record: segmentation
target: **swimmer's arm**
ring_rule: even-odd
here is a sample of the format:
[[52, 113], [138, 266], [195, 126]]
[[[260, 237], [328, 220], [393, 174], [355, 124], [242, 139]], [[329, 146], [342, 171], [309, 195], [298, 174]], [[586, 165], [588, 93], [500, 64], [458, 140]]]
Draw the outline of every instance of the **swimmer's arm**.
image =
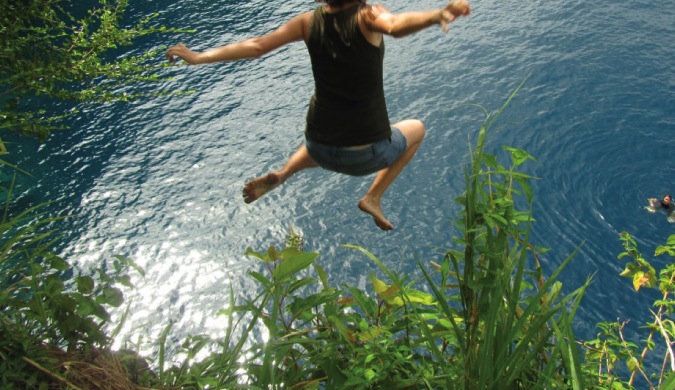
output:
[[191, 51], [188, 47], [181, 43], [169, 48], [166, 54], [167, 58], [170, 62], [174, 62], [177, 56], [192, 65], [248, 59], [258, 58], [284, 45], [304, 39], [311, 16], [311, 12], [307, 12], [293, 18], [288, 22], [274, 31], [266, 35], [234, 43], [200, 52]]
[[455, 18], [464, 15], [470, 15], [470, 10], [469, 3], [465, 0], [453, 0], [443, 8], [435, 10], [402, 12], [397, 14], [391, 13], [383, 6], [379, 4], [364, 7], [363, 11], [363, 20], [370, 31], [377, 32], [399, 38], [415, 33], [429, 27], [437, 24], [441, 25], [444, 31], [448, 31], [447, 24], [455, 20]]

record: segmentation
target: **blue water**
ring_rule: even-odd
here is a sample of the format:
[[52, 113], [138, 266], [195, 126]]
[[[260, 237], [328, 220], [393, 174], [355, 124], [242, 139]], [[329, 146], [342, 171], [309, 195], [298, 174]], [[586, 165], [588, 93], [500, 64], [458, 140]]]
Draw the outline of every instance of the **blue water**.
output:
[[[279, 189], [249, 206], [241, 200], [241, 187], [249, 179], [278, 168], [302, 142], [303, 119], [313, 85], [304, 45], [300, 42], [258, 60], [198, 67], [176, 66], [164, 71], [175, 78], [159, 85], [166, 90], [195, 90], [195, 94], [154, 98], [135, 103], [81, 108], [69, 131], [57, 133], [43, 146], [26, 140], [15, 144], [14, 159], [36, 176], [21, 183], [22, 197], [31, 201], [54, 200], [52, 212], [75, 215], [66, 224], [64, 255], [84, 270], [117, 253], [134, 259], [148, 272], [144, 279], [136, 278], [137, 289], [126, 293], [132, 307], [123, 334], [134, 341], [155, 339], [169, 321], [176, 321], [171, 339], [179, 340], [188, 333], [220, 334], [227, 324], [214, 313], [226, 305], [229, 286], [241, 297], [251, 296], [254, 286], [244, 273], [261, 265], [243, 255], [248, 246], [261, 251], [269, 245], [281, 245], [290, 225], [304, 235], [306, 249], [321, 253], [319, 260], [335, 286], [345, 282], [366, 289], [368, 273], [379, 271], [366, 257], [340, 244], [361, 244], [397, 271], [415, 271], [415, 259], [437, 262], [451, 245], [458, 208], [453, 199], [463, 191], [463, 170], [485, 114], [469, 104], [479, 103], [494, 113], [524, 79], [525, 83], [489, 136], [488, 150], [498, 152], [503, 144], [526, 150], [538, 159], [523, 168], [536, 176], [533, 242], [553, 249], [541, 259], [548, 275], [580, 245], [580, 251], [561, 277], [568, 292], [595, 274], [576, 320], [579, 338], [593, 337], [597, 321], [629, 320], [641, 325], [654, 295], [633, 292], [630, 281], [617, 276], [624, 266], [618, 234], [628, 230], [638, 241], [647, 258], [675, 229], [663, 215], [644, 212], [645, 199], [673, 191], [675, 135], [675, 8], [672, 1], [534, 1], [520, 4], [489, 0], [474, 2], [472, 15], [453, 24], [447, 36], [434, 27], [402, 40], [386, 39], [385, 88], [392, 121], [412, 117], [424, 119], [429, 134], [418, 154], [387, 193], [383, 206], [397, 230], [383, 233], [355, 205], [371, 181], [314, 170], [302, 172]], [[138, 42], [134, 54], [182, 41], [199, 50], [266, 33], [296, 13], [313, 8], [313, 1], [167, 1], [130, 3], [129, 21], [159, 11], [158, 24], [195, 29], [195, 33]], [[429, 0], [389, 0], [384, 3], [392, 11], [433, 8], [443, 3]], [[671, 259], [656, 258], [657, 268]]]

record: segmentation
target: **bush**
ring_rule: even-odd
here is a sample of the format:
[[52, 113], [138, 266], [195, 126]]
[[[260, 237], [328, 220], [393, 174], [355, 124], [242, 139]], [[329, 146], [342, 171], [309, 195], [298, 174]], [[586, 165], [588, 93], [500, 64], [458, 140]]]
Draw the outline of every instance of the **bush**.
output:
[[[76, 270], [63, 259], [50, 251], [57, 238], [50, 226], [59, 219], [46, 217], [41, 211], [45, 205], [40, 205], [29, 209], [9, 219], [6, 212], [0, 223], [0, 331], [0, 370], [3, 374], [0, 383], [3, 388], [40, 388], [48, 382], [72, 386], [77, 383], [88, 383], [86, 378], [101, 377], [91, 368], [110, 362], [113, 357], [107, 351], [111, 339], [105, 326], [110, 323], [109, 307], [119, 307], [123, 302], [123, 294], [118, 286], [131, 286], [127, 272], [129, 267], [134, 267], [141, 271], [131, 260], [120, 257], [102, 265], [95, 275], [76, 275]], [[127, 379], [123, 371], [122, 378]]]

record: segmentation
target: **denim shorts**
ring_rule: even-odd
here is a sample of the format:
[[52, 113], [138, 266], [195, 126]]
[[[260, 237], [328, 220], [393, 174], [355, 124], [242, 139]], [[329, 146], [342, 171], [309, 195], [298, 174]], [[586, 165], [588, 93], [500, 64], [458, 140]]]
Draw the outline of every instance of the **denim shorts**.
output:
[[406, 149], [407, 145], [407, 141], [399, 129], [392, 127], [392, 133], [389, 138], [376, 142], [369, 146], [364, 148], [355, 148], [331, 146], [315, 142], [310, 140], [306, 140], [306, 147], [313, 161], [323, 168], [328, 170], [353, 176], [362, 176], [374, 173], [391, 165], [397, 160]]

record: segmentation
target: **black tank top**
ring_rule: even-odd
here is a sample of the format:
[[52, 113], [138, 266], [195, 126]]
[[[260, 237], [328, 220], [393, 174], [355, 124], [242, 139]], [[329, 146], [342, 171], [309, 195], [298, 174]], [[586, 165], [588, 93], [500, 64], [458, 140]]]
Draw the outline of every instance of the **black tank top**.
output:
[[307, 45], [311, 60], [315, 84], [315, 92], [311, 99], [307, 116], [306, 135], [312, 141], [334, 146], [350, 146], [367, 144], [387, 138], [392, 135], [385, 100], [383, 86], [383, 74], [384, 40], [378, 48], [368, 42], [359, 28], [358, 17], [359, 6], [355, 6], [336, 13], [327, 13], [323, 7], [318, 7], [314, 13]]

